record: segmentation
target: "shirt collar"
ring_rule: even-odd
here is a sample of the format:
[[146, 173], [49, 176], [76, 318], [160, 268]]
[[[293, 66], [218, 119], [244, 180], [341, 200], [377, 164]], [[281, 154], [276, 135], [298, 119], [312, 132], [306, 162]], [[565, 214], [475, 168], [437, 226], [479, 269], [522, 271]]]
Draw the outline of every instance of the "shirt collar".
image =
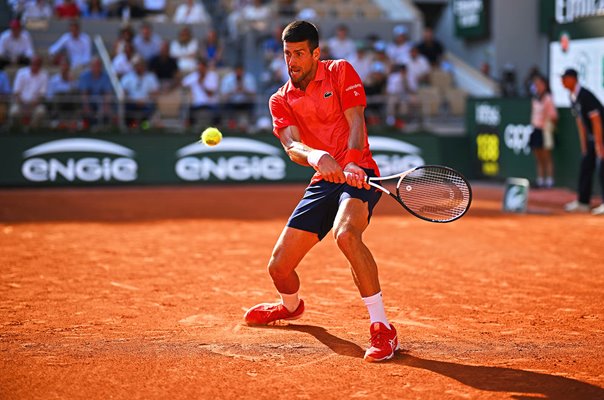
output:
[[580, 90], [581, 90], [581, 87], [579, 83], [577, 81], [577, 83], [572, 93], [571, 92], [571, 97], [572, 101], [576, 101], [577, 98]]
[[[314, 79], [310, 82], [317, 81], [321, 81], [325, 79], [325, 75], [326, 75], [324, 63], [321, 61], [319, 61], [318, 64]], [[300, 91], [300, 89], [296, 88], [291, 81], [291, 77], [287, 83], [287, 92]]]

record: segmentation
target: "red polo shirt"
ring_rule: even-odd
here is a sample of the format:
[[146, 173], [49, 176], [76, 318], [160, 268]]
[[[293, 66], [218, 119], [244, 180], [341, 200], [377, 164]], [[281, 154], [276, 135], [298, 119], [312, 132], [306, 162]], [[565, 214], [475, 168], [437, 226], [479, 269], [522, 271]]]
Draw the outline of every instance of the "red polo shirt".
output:
[[[275, 136], [279, 136], [279, 130], [289, 126], [297, 126], [300, 132], [301, 142], [312, 148], [328, 152], [343, 168], [344, 161], [348, 147], [350, 128], [344, 114], [345, 109], [357, 106], [366, 106], [366, 95], [360, 78], [352, 66], [346, 60], [328, 60], [319, 62], [314, 80], [310, 82], [305, 91], [296, 88], [290, 80], [277, 91], [271, 98], [269, 104], [272, 116]], [[368, 143], [366, 126], [364, 126], [365, 137], [361, 160], [359, 166], [372, 169], [379, 175], [378, 167], [372, 157]], [[319, 173], [314, 174], [311, 184], [322, 179]]]

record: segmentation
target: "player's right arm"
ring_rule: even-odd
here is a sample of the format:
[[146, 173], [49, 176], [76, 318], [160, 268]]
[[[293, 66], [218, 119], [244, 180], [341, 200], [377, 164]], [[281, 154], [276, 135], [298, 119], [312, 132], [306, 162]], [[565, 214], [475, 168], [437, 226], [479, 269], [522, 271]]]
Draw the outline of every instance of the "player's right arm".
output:
[[322, 177], [326, 181], [336, 183], [344, 183], [346, 180], [342, 169], [335, 159], [330, 154], [311, 148], [300, 141], [300, 134], [298, 129], [295, 125], [291, 125], [277, 130], [278, 136], [287, 154], [292, 161], [304, 166], [312, 166]]

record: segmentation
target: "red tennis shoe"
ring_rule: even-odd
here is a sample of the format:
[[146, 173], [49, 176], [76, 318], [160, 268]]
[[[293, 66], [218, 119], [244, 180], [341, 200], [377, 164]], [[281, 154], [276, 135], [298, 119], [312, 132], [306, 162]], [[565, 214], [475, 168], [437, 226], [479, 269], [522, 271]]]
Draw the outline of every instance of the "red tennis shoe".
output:
[[294, 312], [290, 312], [282, 303], [261, 303], [249, 309], [244, 316], [245, 322], [249, 325], [266, 325], [279, 320], [295, 320], [301, 318], [304, 312], [304, 303], [301, 299], [298, 306]]
[[393, 357], [395, 352], [399, 348], [396, 329], [391, 323], [389, 328], [381, 322], [376, 322], [371, 325], [370, 329], [371, 339], [370, 338], [371, 347], [366, 350], [364, 359], [369, 362], [377, 362], [387, 360]]

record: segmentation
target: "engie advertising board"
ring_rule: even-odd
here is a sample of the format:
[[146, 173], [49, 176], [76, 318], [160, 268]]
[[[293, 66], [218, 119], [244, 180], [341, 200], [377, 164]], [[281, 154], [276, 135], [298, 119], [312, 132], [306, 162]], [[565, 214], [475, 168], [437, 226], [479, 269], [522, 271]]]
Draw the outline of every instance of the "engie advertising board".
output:
[[[86, 186], [172, 184], [283, 182], [308, 181], [314, 172], [311, 168], [301, 166], [289, 160], [278, 140], [273, 136], [226, 136], [218, 146], [210, 147], [200, 144], [195, 136], [171, 136], [161, 135], [151, 136], [101, 135], [93, 137], [67, 137], [56, 135], [12, 136], [0, 137], [0, 186], [8, 187], [13, 186], [41, 187], [56, 186]], [[425, 163], [442, 163], [442, 150], [451, 146], [432, 136], [402, 137], [371, 135], [369, 139], [374, 156], [383, 174], [394, 174]], [[466, 146], [458, 140], [459, 149], [455, 153], [463, 152]], [[452, 166], [463, 169], [458, 164]]]

